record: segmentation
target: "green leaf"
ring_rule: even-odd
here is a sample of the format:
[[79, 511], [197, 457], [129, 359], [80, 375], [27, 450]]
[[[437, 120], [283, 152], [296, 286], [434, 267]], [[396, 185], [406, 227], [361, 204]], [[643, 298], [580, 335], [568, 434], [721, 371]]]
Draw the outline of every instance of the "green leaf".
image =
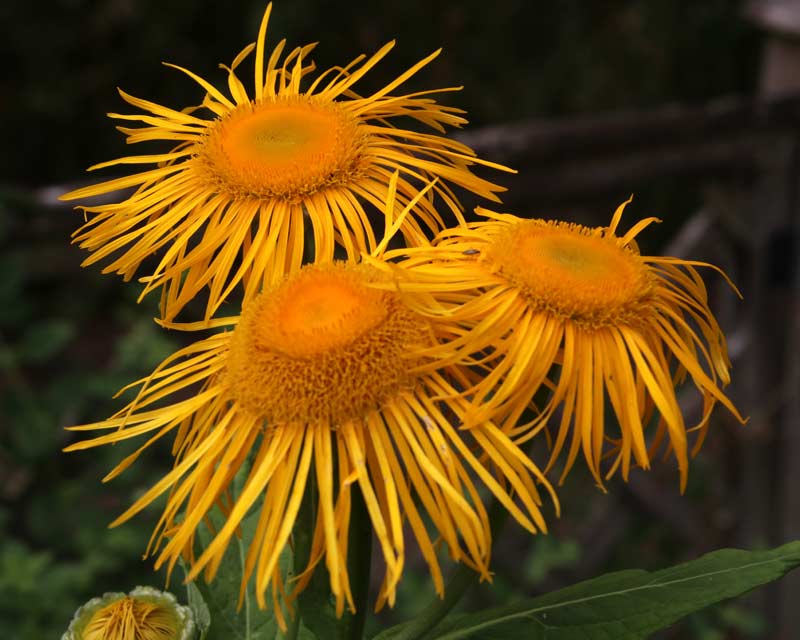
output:
[[[317, 638], [331, 638], [338, 635], [340, 625], [335, 614], [335, 607], [330, 590], [328, 573], [321, 567], [317, 567], [304, 591], [300, 594], [297, 602], [302, 622], [299, 637], [301, 637], [304, 629]], [[294, 544], [293, 571], [298, 574], [305, 569], [310, 555], [316, 514], [315, 510], [318, 500], [316, 484], [312, 477], [307, 483], [303, 501], [293, 531]]]
[[[479, 638], [483, 640], [586, 640], [591, 639], [640, 640], [660, 629], [666, 628], [681, 618], [717, 602], [743, 594], [756, 587], [777, 579], [800, 564], [800, 540], [772, 550], [762, 551], [722, 550], [710, 553], [696, 560], [655, 572], [632, 570], [609, 574], [542, 596], [511, 605], [454, 617], [444, 621], [430, 637], [440, 640], [457, 640], [463, 638]], [[385, 637], [402, 637], [402, 633], [394, 635], [388, 632]]]
[[[210, 640], [274, 640], [278, 632], [277, 623], [271, 611], [258, 609], [252, 591], [252, 585], [249, 585], [241, 608], [238, 607], [240, 586], [246, 553], [246, 546], [255, 530], [258, 516], [256, 511], [242, 521], [242, 537], [232, 541], [225, 553], [217, 573], [213, 580], [207, 584], [201, 577], [193, 582], [209, 611], [210, 623], [206, 637]], [[212, 539], [212, 534], [201, 527], [198, 532], [202, 548], [206, 548]], [[225, 519], [216, 509], [209, 515], [215, 526], [221, 526]]]
[[[260, 513], [254, 508], [241, 522], [241, 536], [234, 539], [227, 548], [214, 579], [207, 584], [201, 577], [192, 583], [206, 608], [210, 622], [201, 639], [212, 640], [273, 640], [282, 637], [275, 617], [271, 609], [263, 610], [258, 608], [253, 592], [252, 579], [249, 583], [240, 608], [239, 603], [240, 586], [248, 547], [253, 538]], [[240, 495], [249, 472], [250, 461], [243, 463], [237, 474], [232, 487], [234, 497]], [[214, 507], [207, 515], [215, 531], [221, 529], [225, 522], [225, 516], [218, 507]], [[199, 551], [208, 547], [214, 536], [210, 530], [202, 525], [198, 530]], [[282, 551], [279, 563], [283, 574], [287, 576], [291, 563], [291, 554], [288, 546]], [[191, 607], [192, 590], [189, 594]]]
[[315, 638], [331, 638], [338, 631], [339, 621], [335, 614], [335, 608], [327, 582], [328, 578], [327, 573], [318, 567], [307, 588], [299, 597], [299, 610], [302, 618], [301, 637], [304, 630]]
[[194, 581], [187, 584], [187, 594], [188, 604], [193, 614], [200, 633], [199, 640], [205, 640], [211, 624], [211, 616], [209, 608]]

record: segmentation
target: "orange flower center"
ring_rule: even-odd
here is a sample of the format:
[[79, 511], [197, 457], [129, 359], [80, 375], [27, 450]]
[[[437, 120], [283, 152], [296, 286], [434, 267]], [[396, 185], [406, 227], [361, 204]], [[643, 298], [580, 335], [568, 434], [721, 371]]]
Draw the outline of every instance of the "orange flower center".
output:
[[531, 306], [590, 326], [635, 322], [643, 314], [650, 314], [647, 302], [653, 290], [653, 277], [635, 250], [620, 245], [617, 237], [604, 235], [602, 229], [591, 229], [577, 225], [532, 220], [518, 223], [495, 239], [487, 252], [487, 256], [497, 270], [519, 289]]
[[341, 263], [309, 265], [283, 283], [259, 296], [246, 306], [231, 341], [227, 371], [230, 394], [246, 408], [271, 423], [328, 421], [334, 424], [363, 417], [401, 389], [414, 387], [415, 378], [409, 371], [417, 360], [412, 354], [421, 347], [430, 346], [431, 341], [428, 324], [405, 306], [397, 293], [370, 287], [370, 282], [383, 277], [371, 268]]
[[336, 103], [327, 103], [304, 96], [292, 96], [240, 107], [221, 119], [211, 128], [198, 153], [199, 164], [225, 192], [253, 197], [298, 200], [323, 188], [348, 182], [360, 171], [364, 161], [363, 154], [367, 136], [360, 129], [357, 120]]
[[334, 272], [318, 272], [313, 277], [299, 278], [287, 284], [279, 304], [262, 318], [258, 336], [264, 345], [294, 357], [305, 357], [312, 356], [344, 346], [385, 320], [388, 311], [381, 291], [370, 289], [359, 283], [344, 279]]

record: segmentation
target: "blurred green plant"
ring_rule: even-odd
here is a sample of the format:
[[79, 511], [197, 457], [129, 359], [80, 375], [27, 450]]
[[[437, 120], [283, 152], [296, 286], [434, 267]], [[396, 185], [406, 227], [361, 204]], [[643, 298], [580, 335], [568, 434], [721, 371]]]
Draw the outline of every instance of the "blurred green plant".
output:
[[120, 449], [69, 457], [60, 455], [60, 449], [72, 438], [62, 427], [87, 417], [114, 410], [111, 396], [125, 384], [148, 371], [175, 347], [172, 338], [153, 323], [146, 307], [137, 307], [127, 288], [112, 287], [113, 281], [79, 269], [77, 257], [71, 269], [49, 271], [42, 263], [42, 245], [19, 241], [19, 220], [41, 216], [35, 205], [16, 194], [0, 194], [0, 349], [0, 599], [0, 637], [26, 640], [59, 637], [77, 607], [102, 591], [127, 590], [136, 583], [163, 583], [163, 579], [140, 560], [152, 524], [147, 521], [108, 531], [107, 524], [159, 471], [160, 459], [152, 459], [138, 472], [108, 487], [98, 482], [121, 453]]

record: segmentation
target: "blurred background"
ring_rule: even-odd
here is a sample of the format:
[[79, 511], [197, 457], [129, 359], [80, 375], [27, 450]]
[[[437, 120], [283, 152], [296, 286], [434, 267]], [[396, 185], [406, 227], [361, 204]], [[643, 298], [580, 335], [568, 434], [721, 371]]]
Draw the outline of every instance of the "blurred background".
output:
[[[470, 126], [458, 135], [484, 157], [519, 169], [517, 176], [483, 174], [509, 187], [503, 210], [605, 225], [617, 204], [634, 193], [628, 221], [655, 214], [664, 222], [643, 236], [642, 250], [710, 261], [724, 268], [744, 293], [741, 302], [712, 271], [707, 274], [712, 303], [729, 338], [735, 378], [729, 393], [750, 422], [745, 428], [718, 409], [705, 447], [693, 464], [686, 496], [679, 495], [677, 472], [671, 460], [600, 493], [587, 476], [574, 472], [560, 492], [564, 515], [552, 524], [551, 535], [533, 540], [510, 525], [494, 547], [495, 586], [475, 590], [465, 604], [503, 602], [563, 586], [611, 570], [634, 567], [658, 569], [720, 547], [763, 548], [800, 537], [800, 294], [797, 247], [800, 161], [800, 2], [713, 0], [560, 0], [477, 0], [416, 2], [277, 0], [267, 44], [286, 36], [290, 46], [320, 41], [315, 57], [319, 69], [343, 63], [396, 37], [399, 45], [360, 86], [376, 88], [440, 46], [444, 53], [410, 82], [408, 89], [464, 85], [464, 90], [441, 99], [469, 111]], [[136, 302], [139, 287], [79, 266], [85, 255], [68, 243], [82, 216], [55, 200], [60, 193], [91, 181], [86, 166], [129, 153], [106, 111], [130, 112], [115, 88], [177, 109], [203, 98], [198, 86], [160, 61], [177, 63], [224, 87], [220, 62], [228, 63], [256, 34], [264, 6], [260, 1], [50, 0], [44, 4], [15, 0], [0, 4], [0, 142], [0, 541], [0, 637], [27, 640], [60, 637], [77, 606], [103, 591], [127, 591], [137, 584], [164, 585], [141, 556], [158, 513], [154, 508], [114, 531], [105, 526], [170, 466], [167, 450], [154, 450], [108, 486], [99, 481], [125, 455], [122, 446], [66, 455], [59, 451], [75, 438], [61, 427], [102, 419], [123, 405], [110, 397], [117, 389], [144, 374], [180, 344], [181, 336], [156, 327], [157, 298]], [[661, 637], [709, 640], [800, 637], [800, 579], [793, 575], [778, 584], [692, 617]], [[425, 570], [411, 561], [396, 608], [380, 618], [386, 624], [415, 614], [432, 592]], [[700, 407], [689, 391], [684, 404], [687, 415], [697, 417]]]

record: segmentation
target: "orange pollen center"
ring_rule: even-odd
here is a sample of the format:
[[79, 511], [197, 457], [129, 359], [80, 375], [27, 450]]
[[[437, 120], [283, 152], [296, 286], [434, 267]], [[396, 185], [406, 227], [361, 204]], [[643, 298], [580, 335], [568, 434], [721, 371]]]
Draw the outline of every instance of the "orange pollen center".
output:
[[408, 308], [397, 293], [369, 285], [385, 276], [370, 268], [344, 263], [308, 265], [287, 280], [257, 297], [246, 306], [231, 339], [226, 370], [227, 384], [232, 397], [247, 411], [262, 418], [269, 424], [324, 422], [334, 425], [365, 418], [401, 390], [413, 388], [417, 376], [409, 371], [419, 362], [418, 350], [430, 346], [432, 339], [428, 323]]
[[602, 229], [591, 229], [577, 225], [536, 221], [522, 222], [496, 238], [486, 255], [496, 269], [518, 288], [532, 307], [590, 326], [635, 322], [638, 316], [649, 313], [647, 302], [653, 289], [653, 277], [637, 253], [629, 248], [620, 246], [616, 237], [603, 235]]
[[306, 96], [292, 96], [259, 103], [243, 105], [222, 118], [210, 128], [197, 156], [201, 167], [227, 193], [252, 197], [297, 200], [326, 187], [347, 182], [360, 172], [363, 161], [363, 154], [367, 135], [361, 132], [357, 120], [336, 103], [318, 101]]
[[365, 332], [379, 324], [386, 316], [387, 310], [382, 303], [381, 292], [359, 286], [330, 274], [320, 273], [314, 278], [301, 278], [289, 285], [283, 294], [280, 307], [266, 317], [260, 327], [259, 338], [262, 343], [293, 357], [307, 357], [344, 346]]

